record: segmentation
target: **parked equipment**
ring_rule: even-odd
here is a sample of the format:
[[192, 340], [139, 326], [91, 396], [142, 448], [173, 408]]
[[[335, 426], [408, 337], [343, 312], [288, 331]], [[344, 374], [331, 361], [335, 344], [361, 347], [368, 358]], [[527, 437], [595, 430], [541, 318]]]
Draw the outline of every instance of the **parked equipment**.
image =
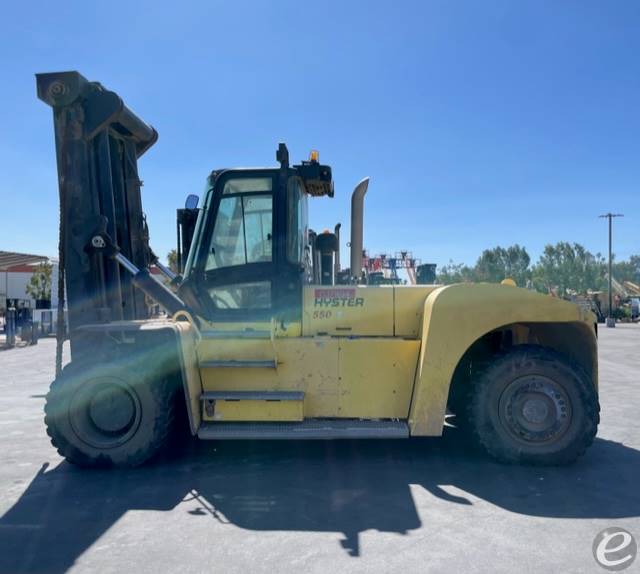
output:
[[398, 252], [394, 255], [384, 253], [373, 256], [369, 256], [365, 250], [363, 260], [363, 264], [365, 271], [364, 278], [369, 285], [381, 285], [385, 284], [390, 285], [403, 284], [398, 274], [398, 270], [404, 270], [411, 285], [418, 283], [416, 273], [416, 269], [420, 264], [420, 260], [413, 257], [413, 254], [409, 251], [402, 251]]
[[[598, 425], [597, 360], [594, 315], [570, 303], [506, 285], [363, 285], [363, 202], [369, 179], [359, 182], [353, 197], [350, 271], [339, 270], [339, 232], [309, 236], [307, 213], [309, 199], [334, 197], [331, 167], [320, 163], [317, 151], [308, 160], [292, 166], [285, 144], [278, 146], [276, 168], [213, 170], [208, 178], [206, 196], [199, 207], [188, 201], [191, 225], [180, 212], [181, 278], [162, 267], [149, 247], [136, 160], [156, 142], [157, 132], [127, 108], [118, 95], [74, 72], [37, 75], [38, 96], [53, 108], [60, 188], [62, 246], [60, 261], [67, 288], [72, 361], [57, 375], [47, 397], [45, 423], [53, 443], [69, 461], [85, 466], [142, 464], [167, 444], [179, 411], [185, 412], [192, 433], [202, 439], [281, 439], [400, 438], [441, 435], [448, 408], [481, 446], [500, 460], [542, 464], [570, 463], [592, 443]], [[165, 307], [170, 319], [149, 320], [149, 299]], [[176, 288], [156, 281], [148, 268], [155, 261]]]

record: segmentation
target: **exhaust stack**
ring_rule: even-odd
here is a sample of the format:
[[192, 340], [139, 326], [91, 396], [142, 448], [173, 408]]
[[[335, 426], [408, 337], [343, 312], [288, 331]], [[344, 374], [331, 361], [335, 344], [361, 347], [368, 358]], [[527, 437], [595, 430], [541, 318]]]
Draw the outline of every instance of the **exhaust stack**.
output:
[[337, 281], [339, 273], [341, 269], [340, 262], [340, 235], [341, 223], [337, 223], [334, 228], [334, 233], [336, 236], [337, 244], [337, 248], [335, 253], [334, 268], [334, 275]]
[[367, 191], [370, 178], [366, 177], [356, 185], [352, 195], [351, 208], [351, 245], [350, 272], [353, 277], [359, 282], [361, 278], [362, 265], [363, 259], [363, 228], [364, 206], [364, 197]]

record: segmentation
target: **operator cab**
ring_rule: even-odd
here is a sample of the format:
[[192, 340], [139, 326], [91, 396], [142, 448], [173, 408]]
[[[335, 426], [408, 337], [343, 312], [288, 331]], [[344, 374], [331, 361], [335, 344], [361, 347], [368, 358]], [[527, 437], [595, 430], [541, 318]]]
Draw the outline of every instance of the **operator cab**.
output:
[[334, 196], [331, 167], [319, 164], [317, 152], [312, 152], [309, 160], [290, 167], [288, 149], [281, 143], [276, 155], [280, 168], [232, 169], [215, 171], [209, 176], [204, 204], [198, 215], [179, 293], [188, 305], [208, 321], [263, 321], [276, 317], [282, 321], [300, 320], [302, 301], [302, 285], [312, 282], [314, 275], [308, 225], [308, 196]]

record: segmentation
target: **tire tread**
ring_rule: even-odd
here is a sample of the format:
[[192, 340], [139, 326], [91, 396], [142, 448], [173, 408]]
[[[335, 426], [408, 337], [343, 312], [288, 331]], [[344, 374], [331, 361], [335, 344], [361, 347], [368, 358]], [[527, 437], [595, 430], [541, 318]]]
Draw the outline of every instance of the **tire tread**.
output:
[[[90, 456], [72, 444], [58, 428], [56, 421], [56, 402], [63, 399], [70, 377], [75, 373], [81, 371], [82, 366], [70, 363], [63, 370], [60, 376], [51, 383], [44, 407], [45, 415], [45, 427], [51, 443], [57, 451], [59, 455], [75, 465], [83, 467], [100, 468], [115, 466], [114, 462], [105, 454]], [[157, 408], [151, 439], [147, 443], [128, 454], [123, 462], [118, 462], [117, 466], [130, 467], [136, 467], [150, 460], [162, 450], [169, 442], [175, 424], [176, 414], [176, 406], [175, 395], [171, 381], [165, 379], [152, 382], [153, 388], [153, 397]]]
[[[473, 383], [473, 391], [467, 407], [467, 414], [472, 440], [499, 462], [527, 464], [535, 466], [559, 466], [571, 463], [584, 454], [588, 447], [593, 443], [600, 420], [600, 407], [597, 394], [589, 377], [576, 362], [552, 349], [536, 345], [521, 345], [499, 353], [479, 368], [479, 375]], [[569, 369], [579, 383], [578, 390], [584, 409], [584, 424], [577, 439], [563, 450], [547, 455], [524, 453], [511, 445], [507, 445], [500, 441], [490, 426], [482, 423], [482, 403], [483, 395], [489, 392], [490, 386], [494, 384], [497, 373], [506, 367], [512, 370], [517, 368], [517, 363], [524, 360], [533, 361], [550, 369], [565, 372]]]

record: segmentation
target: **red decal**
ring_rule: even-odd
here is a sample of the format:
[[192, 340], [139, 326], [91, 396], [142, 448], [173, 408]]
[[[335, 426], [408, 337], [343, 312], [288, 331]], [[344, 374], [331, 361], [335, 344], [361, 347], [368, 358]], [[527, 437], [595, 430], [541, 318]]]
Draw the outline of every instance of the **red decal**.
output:
[[320, 298], [331, 299], [335, 298], [340, 299], [350, 299], [355, 297], [356, 293], [356, 288], [326, 288], [324, 289], [316, 289], [314, 294], [315, 298]]

